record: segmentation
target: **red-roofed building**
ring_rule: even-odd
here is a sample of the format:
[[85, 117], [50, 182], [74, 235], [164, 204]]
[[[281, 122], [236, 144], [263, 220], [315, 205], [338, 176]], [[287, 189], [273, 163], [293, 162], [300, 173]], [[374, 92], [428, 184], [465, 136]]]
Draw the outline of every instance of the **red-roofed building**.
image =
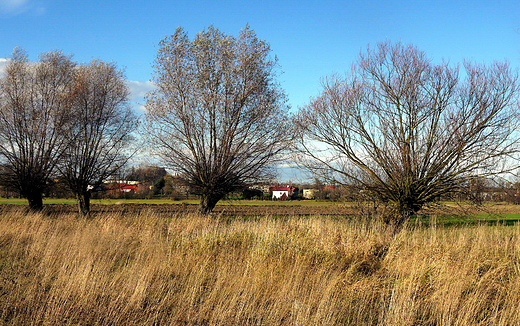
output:
[[133, 192], [137, 191], [138, 187], [138, 185], [136, 184], [119, 184], [120, 189], [124, 192], [128, 192], [135, 191]]
[[136, 192], [138, 188], [138, 184], [128, 184], [116, 182], [107, 185], [99, 187], [101, 188], [100, 190], [106, 191], [108, 195], [118, 197], [119, 195], [123, 193], [127, 193]]
[[272, 198], [275, 199], [283, 199], [281, 200], [289, 199], [295, 194], [297, 194], [298, 190], [297, 188], [289, 186], [279, 186], [275, 187], [270, 187], [269, 189], [272, 193]]
[[327, 190], [331, 191], [336, 190], [336, 187], [334, 186], [325, 186], [321, 189], [325, 191]]

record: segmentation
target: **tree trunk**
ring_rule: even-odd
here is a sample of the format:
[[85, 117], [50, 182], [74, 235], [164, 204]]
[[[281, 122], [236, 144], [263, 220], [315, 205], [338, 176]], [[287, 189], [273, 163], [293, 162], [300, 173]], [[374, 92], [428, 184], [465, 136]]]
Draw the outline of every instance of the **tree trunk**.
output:
[[78, 204], [79, 212], [82, 216], [87, 217], [89, 217], [90, 213], [90, 202], [91, 192], [87, 191], [76, 195]]
[[201, 197], [199, 208], [199, 213], [206, 215], [211, 213], [218, 202], [222, 197], [214, 194], [203, 194]]
[[30, 193], [26, 196], [29, 203], [29, 206], [32, 211], [41, 211], [43, 208], [43, 202], [42, 193], [37, 191], [35, 191]]
[[393, 219], [392, 220], [391, 224], [394, 229], [395, 234], [399, 233], [402, 229], [405, 223], [412, 217], [417, 214], [417, 213], [420, 209], [420, 205], [414, 204], [416, 205], [406, 205], [400, 207], [397, 216]]
[[404, 210], [400, 212], [399, 216], [396, 219], [393, 226], [394, 226], [394, 233], [399, 233], [404, 225], [416, 212], [409, 208], [405, 208]]

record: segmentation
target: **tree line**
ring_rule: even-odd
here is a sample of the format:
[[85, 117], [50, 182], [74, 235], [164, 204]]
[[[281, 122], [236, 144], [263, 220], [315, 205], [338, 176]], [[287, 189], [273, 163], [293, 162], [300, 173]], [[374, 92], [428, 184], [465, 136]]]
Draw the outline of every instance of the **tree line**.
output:
[[132, 134], [137, 124], [137, 120], [128, 103], [129, 92], [125, 82], [124, 74], [115, 64], [96, 60], [83, 64], [76, 63], [68, 56], [59, 51], [52, 51], [40, 55], [37, 62], [30, 62], [25, 52], [17, 47], [12, 55], [0, 82], [0, 154], [4, 168], [2, 176], [3, 182], [16, 189], [29, 203], [30, 209], [41, 210], [43, 206], [42, 195], [50, 180], [57, 175], [61, 176], [69, 188], [76, 196], [80, 213], [89, 215], [91, 190], [100, 185], [103, 180], [115, 173], [117, 167], [125, 164], [129, 158], [129, 146], [133, 138]]
[[[146, 111], [140, 130], [151, 151], [171, 169], [180, 175], [201, 199], [199, 212], [209, 214], [220, 199], [245, 185], [272, 176], [275, 165], [291, 159], [317, 177], [369, 195], [394, 210], [385, 221], [398, 227], [422, 208], [442, 196], [457, 191], [475, 180], [514, 173], [518, 167], [519, 141], [518, 71], [505, 62], [495, 62], [488, 65], [465, 62], [460, 66], [444, 62], [436, 64], [415, 46], [389, 42], [380, 43], [361, 53], [346, 76], [333, 75], [324, 79], [321, 94], [292, 114], [285, 93], [277, 80], [280, 70], [276, 57], [272, 57], [270, 45], [247, 26], [235, 37], [211, 26], [190, 39], [182, 28], [160, 41], [153, 67], [153, 81], [157, 87], [146, 96]], [[0, 156], [7, 172], [2, 177], [16, 187], [34, 209], [42, 209], [41, 195], [48, 179], [57, 173], [63, 176], [76, 196], [82, 213], [88, 216], [90, 189], [109, 176], [132, 155], [137, 119], [129, 108], [124, 74], [115, 64], [96, 60], [86, 64], [75, 63], [72, 58], [56, 51], [42, 54], [36, 63], [29, 62], [25, 53], [18, 49], [12, 55], [0, 84]]]

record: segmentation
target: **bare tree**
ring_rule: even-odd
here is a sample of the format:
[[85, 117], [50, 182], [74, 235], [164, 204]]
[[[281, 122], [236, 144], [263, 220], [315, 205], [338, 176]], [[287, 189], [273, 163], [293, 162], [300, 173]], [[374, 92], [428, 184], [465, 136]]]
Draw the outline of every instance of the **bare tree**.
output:
[[230, 192], [263, 176], [269, 167], [280, 159], [280, 155], [287, 146], [291, 133], [288, 127], [285, 95], [275, 80], [277, 64], [270, 56], [270, 48], [267, 42], [258, 39], [253, 31], [246, 27], [237, 38], [224, 34], [212, 26], [190, 41], [182, 28], [178, 28], [175, 34], [162, 40], [155, 61], [154, 81], [158, 87], [147, 97], [147, 131], [160, 156], [175, 171], [183, 175], [195, 191], [201, 196], [200, 209], [201, 213], [209, 213], [220, 199]]
[[397, 212], [386, 221], [398, 227], [425, 205], [432, 202], [441, 195], [454, 191], [472, 179], [492, 176], [507, 172], [517, 166], [518, 142], [518, 75], [505, 63], [494, 63], [489, 66], [464, 63], [464, 73], [446, 63], [434, 64], [417, 48], [400, 44], [382, 43], [360, 56], [350, 75], [344, 78], [333, 76], [324, 81], [322, 94], [300, 111], [297, 120], [300, 132], [298, 151], [302, 164], [317, 174], [363, 191], [393, 206]]
[[125, 164], [133, 153], [128, 151], [130, 142], [133, 138], [132, 134], [137, 126], [137, 120], [130, 108], [128, 101], [129, 91], [126, 85], [124, 73], [113, 63], [108, 63], [98, 60], [94, 60], [87, 64], [78, 66], [75, 71], [71, 96], [72, 100], [72, 126], [67, 129], [66, 138], [68, 142], [59, 169], [71, 190], [78, 200], [79, 212], [85, 216], [89, 216], [91, 191], [99, 186], [103, 180], [115, 173], [117, 169]]
[[57, 162], [66, 146], [62, 131], [67, 127], [70, 120], [69, 111], [69, 99], [71, 81], [75, 65], [70, 58], [57, 51], [41, 54], [37, 63], [30, 63], [25, 52], [17, 47], [13, 53], [6, 67], [5, 74], [0, 81], [0, 156], [4, 160], [7, 173], [7, 179], [11, 187], [17, 189], [21, 195], [28, 199], [31, 209], [38, 210], [43, 208], [42, 194], [53, 175]]

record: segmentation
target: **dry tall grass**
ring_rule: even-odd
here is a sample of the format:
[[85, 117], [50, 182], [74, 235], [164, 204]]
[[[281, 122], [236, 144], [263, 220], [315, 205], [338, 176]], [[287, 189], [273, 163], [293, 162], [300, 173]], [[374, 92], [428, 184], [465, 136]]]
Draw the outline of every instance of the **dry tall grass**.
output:
[[298, 218], [219, 219], [193, 215], [164, 218], [152, 212], [140, 215], [102, 214], [90, 220], [79, 219], [74, 215], [50, 216], [10, 212], [0, 214], [0, 322], [4, 324], [183, 325], [519, 325], [520, 318], [520, 227], [515, 227], [408, 228], [395, 237], [374, 223], [324, 217]]

